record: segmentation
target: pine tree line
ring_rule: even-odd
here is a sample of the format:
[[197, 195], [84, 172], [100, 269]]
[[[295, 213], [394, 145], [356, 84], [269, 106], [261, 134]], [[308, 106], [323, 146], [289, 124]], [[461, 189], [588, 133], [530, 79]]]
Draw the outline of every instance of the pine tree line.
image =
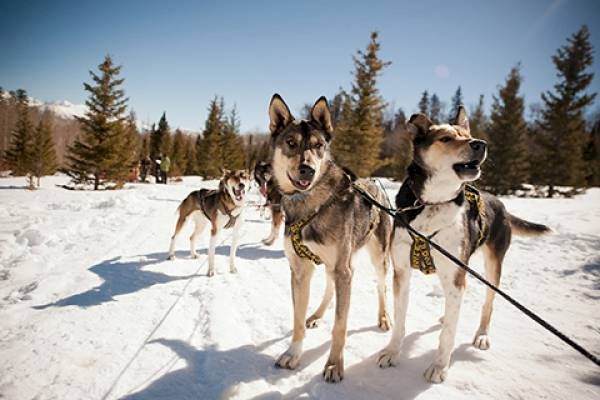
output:
[[[16, 111], [17, 119], [8, 145], [3, 157], [4, 164], [14, 175], [27, 177], [29, 190], [40, 186], [40, 180], [42, 176], [51, 175], [55, 173], [58, 167], [56, 153], [52, 133], [52, 128], [46, 117], [42, 118], [35, 127], [32, 122], [29, 113], [29, 99], [25, 90], [20, 89], [10, 95], [16, 100]], [[5, 101], [4, 91], [0, 90], [0, 98]]]

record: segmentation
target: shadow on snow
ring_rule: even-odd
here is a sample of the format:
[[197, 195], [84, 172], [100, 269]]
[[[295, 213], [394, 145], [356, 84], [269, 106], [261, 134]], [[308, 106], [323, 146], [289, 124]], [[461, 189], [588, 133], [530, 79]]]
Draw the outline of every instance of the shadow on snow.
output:
[[[168, 398], [179, 399], [209, 399], [226, 398], [236, 394], [239, 384], [263, 381], [270, 386], [275, 386], [279, 380], [289, 378], [303, 370], [322, 356], [329, 350], [330, 340], [303, 353], [299, 367], [294, 371], [275, 368], [273, 356], [262, 353], [266, 348], [284, 339], [288, 335], [267, 341], [259, 345], [246, 345], [227, 350], [219, 350], [212, 345], [200, 350], [181, 340], [160, 339], [152, 341], [170, 348], [178, 357], [186, 362], [186, 367], [168, 373], [159, 378], [143, 389], [121, 398], [121, 400], [160, 399]], [[422, 374], [433, 358], [436, 351], [432, 350], [419, 356], [410, 358], [410, 353], [420, 336], [439, 330], [440, 325], [436, 325], [425, 331], [412, 333], [404, 339], [402, 354], [395, 367], [383, 370], [376, 366], [376, 354], [358, 363], [354, 364], [345, 370], [345, 380], [338, 384], [326, 384], [319, 373], [307, 382], [284, 393], [278, 390], [265, 392], [253, 398], [254, 400], [295, 399], [305, 396], [341, 398], [352, 398], [387, 399], [391, 393], [400, 394], [403, 399], [413, 399], [432, 386], [424, 380]], [[470, 344], [463, 344], [455, 349], [452, 363], [463, 361], [482, 361]], [[348, 331], [348, 336], [379, 330], [375, 326]]]

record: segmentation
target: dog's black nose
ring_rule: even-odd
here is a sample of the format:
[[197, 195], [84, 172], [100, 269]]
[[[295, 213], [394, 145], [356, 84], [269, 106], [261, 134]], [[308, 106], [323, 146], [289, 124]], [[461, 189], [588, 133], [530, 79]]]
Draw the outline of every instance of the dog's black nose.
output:
[[471, 140], [469, 143], [470, 147], [475, 151], [483, 151], [486, 147], [486, 142], [482, 140]]
[[307, 180], [311, 181], [314, 176], [315, 172], [315, 170], [309, 166], [305, 164], [301, 164], [299, 168], [299, 174], [300, 174], [299, 178], [303, 180]]
[[238, 186], [240, 190], [243, 190], [245, 187], [244, 183], [240, 183]]

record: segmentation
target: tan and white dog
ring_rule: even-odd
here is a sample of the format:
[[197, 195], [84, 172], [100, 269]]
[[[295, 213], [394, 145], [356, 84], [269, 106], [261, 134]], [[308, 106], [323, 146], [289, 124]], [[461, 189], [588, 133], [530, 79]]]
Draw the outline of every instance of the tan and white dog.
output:
[[195, 242], [197, 238], [203, 231], [207, 225], [211, 226], [211, 232], [208, 254], [208, 276], [213, 276], [215, 272], [215, 248], [220, 232], [224, 229], [232, 229], [232, 241], [230, 249], [230, 273], [236, 273], [235, 259], [238, 243], [238, 235], [244, 219], [244, 204], [246, 189], [249, 183], [248, 173], [244, 170], [231, 171], [225, 170], [222, 178], [219, 183], [219, 188], [215, 190], [201, 189], [190, 193], [182, 202], [178, 208], [179, 215], [174, 234], [171, 239], [169, 251], [169, 259], [175, 259], [175, 243], [178, 235], [188, 219], [192, 218], [195, 225], [194, 231], [190, 238], [190, 250], [192, 259], [198, 257], [195, 247]]
[[[475, 250], [482, 249], [485, 262], [485, 276], [494, 285], [499, 285], [503, 258], [510, 244], [512, 234], [534, 236], [550, 231], [548, 227], [523, 220], [509, 213], [498, 199], [492, 195], [466, 186], [467, 182], [475, 181], [480, 175], [480, 167], [487, 155], [486, 142], [471, 138], [468, 120], [464, 108], [460, 107], [454, 125], [445, 124], [435, 125], [424, 114], [415, 114], [410, 119], [409, 128], [413, 134], [413, 161], [409, 168], [407, 177], [396, 196], [397, 208], [414, 207], [404, 214], [404, 220], [417, 230], [432, 239], [467, 264]], [[432, 364], [425, 372], [425, 377], [428, 382], [439, 383], [446, 379], [454, 344], [461, 303], [466, 283], [465, 271], [459, 268], [438, 252], [432, 249], [429, 254], [445, 295], [445, 312], [443, 318], [438, 350]], [[426, 269], [419, 258], [421, 253], [413, 251], [414, 240], [401, 223], [396, 221], [392, 238], [391, 251], [394, 268], [394, 297], [395, 323], [391, 339], [387, 347], [379, 354], [378, 363], [381, 368], [391, 366], [399, 353], [405, 333], [405, 323], [409, 294], [409, 282], [412, 268]], [[487, 288], [485, 303], [482, 310], [480, 324], [473, 341], [475, 347], [486, 351], [490, 345], [488, 334], [495, 292]]]

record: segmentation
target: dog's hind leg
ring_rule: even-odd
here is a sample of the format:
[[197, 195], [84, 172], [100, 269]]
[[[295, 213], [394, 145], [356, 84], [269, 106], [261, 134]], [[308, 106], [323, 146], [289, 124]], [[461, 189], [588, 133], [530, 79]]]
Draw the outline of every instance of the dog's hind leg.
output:
[[326, 286], [324, 295], [322, 300], [319, 306], [315, 312], [306, 320], [306, 327], [310, 329], [311, 328], [315, 328], [317, 327], [332, 299], [334, 291], [334, 279], [331, 271], [326, 271]]
[[[479, 328], [478, 328], [473, 341], [473, 345], [477, 348], [483, 350], [489, 349], [490, 345], [490, 341], [488, 336], [488, 332], [492, 313], [495, 294], [493, 290], [486, 288], [486, 298], [482, 310]], [[502, 261], [506, 250], [498, 252], [490, 243], [483, 246], [485, 270], [485, 278], [497, 287], [499, 285], [501, 272]]]
[[171, 239], [169, 250], [168, 259], [171, 260], [175, 259], [175, 243], [178, 236], [181, 230], [184, 226], [188, 216], [189, 216], [189, 212], [188, 212], [182, 208], [185, 204], [185, 200], [180, 207], [178, 221], [177, 220], [175, 231]]
[[[292, 298], [294, 313], [293, 333], [292, 342], [289, 347], [284, 353], [280, 355], [275, 364], [279, 368], [295, 369], [298, 364], [302, 351], [303, 340], [305, 336], [305, 320], [307, 311], [310, 292], [310, 281], [314, 270], [314, 266], [312, 262], [302, 259], [295, 255], [290, 253], [294, 251], [293, 249], [286, 249], [286, 253], [290, 262], [292, 277], [291, 276]], [[286, 247], [291, 246], [290, 240], [286, 240]]]
[[409, 245], [403, 242], [398, 239], [392, 243], [392, 247], [391, 251], [393, 268], [394, 320], [394, 325], [392, 331], [392, 335], [389, 343], [379, 354], [377, 362], [380, 368], [386, 368], [393, 365], [396, 357], [399, 353], [405, 334], [405, 324], [407, 312], [410, 288], [411, 269], [407, 262], [408, 258]]
[[367, 247], [377, 278], [378, 304], [378, 327], [384, 331], [388, 331], [391, 327], [391, 321], [386, 309], [386, 281], [385, 283], [389, 262], [388, 255], [380, 241], [374, 235], [368, 242]]
[[199, 214], [194, 216], [194, 230], [190, 238], [190, 255], [193, 260], [199, 257], [196, 251], [196, 247], [195, 246], [197, 237], [203, 232], [206, 226], [208, 221], [203, 214], [197, 213]]

